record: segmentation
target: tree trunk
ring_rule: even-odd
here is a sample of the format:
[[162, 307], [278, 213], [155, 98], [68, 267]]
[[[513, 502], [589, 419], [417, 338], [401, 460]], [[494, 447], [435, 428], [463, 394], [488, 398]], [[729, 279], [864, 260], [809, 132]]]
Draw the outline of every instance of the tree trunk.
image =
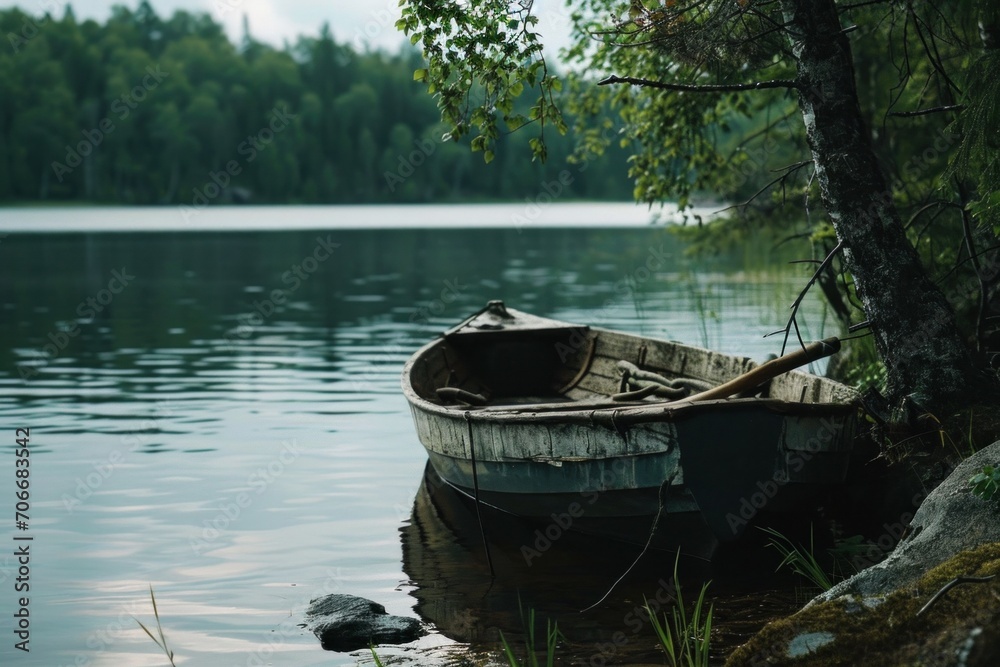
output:
[[981, 383], [971, 352], [958, 328], [954, 311], [941, 291], [930, 281], [913, 246], [908, 241], [886, 180], [878, 164], [858, 101], [850, 44], [842, 28], [834, 0], [783, 0], [783, 8], [797, 65], [801, 110], [824, 205], [843, 247], [846, 264], [870, 322], [878, 350], [887, 368], [889, 399], [896, 404], [906, 397], [925, 409], [936, 409], [964, 396]]

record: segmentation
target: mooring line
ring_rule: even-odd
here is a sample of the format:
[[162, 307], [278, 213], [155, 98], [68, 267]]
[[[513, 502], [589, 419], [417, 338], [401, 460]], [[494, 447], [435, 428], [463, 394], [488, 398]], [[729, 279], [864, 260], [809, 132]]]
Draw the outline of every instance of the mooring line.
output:
[[665, 506], [665, 491], [670, 486], [677, 475], [675, 470], [671, 475], [662, 482], [658, 494], [658, 511], [651, 526], [649, 535], [645, 546], [633, 562], [619, 578], [615, 581], [604, 595], [596, 602], [590, 606], [577, 612], [584, 613], [598, 606], [606, 600], [617, 586], [635, 567], [649, 549], [655, 534]]
[[478, 476], [472, 425], [469, 411], [464, 411], [464, 417], [467, 423], [472, 469], [474, 489], [474, 497], [478, 522], [491, 575], [491, 579], [495, 579], [495, 572], [490, 550], [481, 513], [479, 491]]

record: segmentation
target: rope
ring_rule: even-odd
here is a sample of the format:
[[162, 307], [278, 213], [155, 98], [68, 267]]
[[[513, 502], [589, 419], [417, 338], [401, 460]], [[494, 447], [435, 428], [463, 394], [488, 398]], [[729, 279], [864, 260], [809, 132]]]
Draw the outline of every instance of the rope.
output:
[[649, 535], [646, 544], [630, 566], [626, 570], [611, 586], [605, 594], [595, 603], [579, 612], [584, 613], [593, 609], [598, 606], [606, 600], [617, 586], [635, 567], [649, 549], [658, 527], [659, 522], [663, 513], [665, 502], [665, 492], [677, 475], [677, 471], [674, 471], [670, 476], [661, 483], [658, 494], [658, 500], [659, 504], [657, 513], [651, 526]]
[[477, 467], [472, 425], [469, 411], [464, 411], [464, 417], [467, 423], [472, 469], [474, 489], [474, 497], [475, 501], [477, 518], [483, 542], [485, 552], [491, 575], [491, 579], [495, 579], [495, 571], [481, 513]]

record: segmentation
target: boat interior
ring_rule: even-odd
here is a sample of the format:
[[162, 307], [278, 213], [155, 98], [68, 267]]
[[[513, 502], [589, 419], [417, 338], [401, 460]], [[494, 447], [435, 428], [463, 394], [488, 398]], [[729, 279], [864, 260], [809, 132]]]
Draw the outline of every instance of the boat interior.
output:
[[[756, 366], [753, 360], [680, 344], [600, 329], [572, 325], [515, 312], [518, 325], [497, 323], [500, 315], [474, 317], [448, 332], [416, 360], [409, 376], [414, 391], [423, 399], [442, 405], [495, 407], [521, 405], [570, 407], [566, 403], [634, 405], [661, 403], [689, 396], [742, 375]], [[803, 403], [844, 402], [846, 388], [836, 382], [804, 373], [793, 372], [784, 374], [741, 395]]]

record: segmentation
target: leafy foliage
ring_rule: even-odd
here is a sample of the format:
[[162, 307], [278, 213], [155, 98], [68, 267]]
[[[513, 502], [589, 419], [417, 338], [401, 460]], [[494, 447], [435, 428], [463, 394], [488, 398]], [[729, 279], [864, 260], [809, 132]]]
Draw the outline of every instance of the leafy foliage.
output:
[[995, 498], [1000, 498], [1000, 468], [987, 465], [983, 467], [982, 471], [973, 476], [969, 481], [972, 493], [986, 501], [989, 501]]
[[[778, 240], [795, 242], [814, 261], [823, 260], [838, 243], [833, 231], [839, 211], [823, 212], [819, 205], [821, 193], [799, 101], [829, 94], [799, 77], [796, 51], [802, 44], [784, 13], [796, 3], [776, 0], [569, 0], [574, 41], [560, 56], [570, 67], [566, 98], [542, 97], [546, 119], [560, 113], [576, 119], [577, 160], [587, 160], [613, 148], [628, 150], [634, 198], [652, 204], [672, 200], [684, 207], [698, 198], [735, 202], [724, 231], [704, 245], [766, 231]], [[997, 137], [999, 11], [993, 0], [903, 0], [899, 2], [832, 2], [853, 53], [857, 100], [877, 162], [887, 178], [887, 191], [878, 193], [918, 253], [922, 265], [959, 315], [959, 330], [950, 332], [949, 341], [974, 340], [979, 351], [1000, 349], [1000, 332], [989, 334], [988, 315], [999, 311], [1000, 225], [992, 221], [1000, 207]], [[457, 135], [478, 131], [479, 148], [488, 149], [503, 122], [521, 126], [502, 109], [513, 93], [540, 82], [534, 74], [544, 63], [531, 2], [404, 2], [404, 19], [399, 25], [423, 48], [433, 64], [419, 75], [438, 100], [444, 119]], [[843, 327], [883, 316], [865, 312], [844, 258], [835, 255], [818, 281]], [[882, 344], [878, 353], [883, 357], [907, 344]], [[540, 132], [531, 145], [535, 156], [542, 154]], [[883, 381], [875, 371], [860, 379]], [[906, 365], [892, 364], [888, 376]], [[721, 225], [705, 225], [710, 235]], [[473, 81], [486, 93], [473, 93]]]
[[953, 158], [952, 164], [957, 175], [977, 183], [977, 191], [982, 195], [969, 206], [978, 218], [991, 225], [994, 234], [1000, 235], [1000, 110], [996, 103], [1000, 96], [1000, 50], [994, 48], [973, 63], [968, 71], [966, 85], [966, 108], [951, 128], [963, 138]]
[[[450, 2], [432, 3], [402, 0], [402, 16], [396, 26], [408, 35], [412, 44], [420, 44], [428, 64], [414, 72], [414, 79], [426, 83], [429, 93], [436, 95], [443, 119], [451, 128], [449, 136], [455, 141], [470, 133], [475, 135], [471, 143], [473, 151], [482, 151], [485, 162], [492, 162], [501, 132], [512, 132], [537, 123], [539, 136], [529, 142], [533, 156], [544, 161], [548, 155], [544, 135], [547, 124], [565, 135], [567, 127], [557, 105], [556, 95], [562, 88], [561, 80], [550, 72], [542, 50], [532, 0], [484, 0], [480, 2]], [[516, 100], [527, 92], [533, 93], [534, 103], [525, 113], [516, 107]]]

